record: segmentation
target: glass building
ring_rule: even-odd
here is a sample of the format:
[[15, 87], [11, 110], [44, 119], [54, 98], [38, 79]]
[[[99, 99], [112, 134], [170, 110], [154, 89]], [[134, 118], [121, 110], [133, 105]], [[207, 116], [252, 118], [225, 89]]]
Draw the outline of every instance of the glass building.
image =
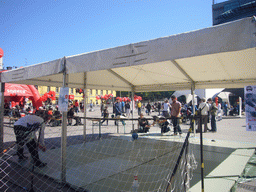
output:
[[219, 3], [215, 3], [215, 1], [213, 1], [212, 9], [213, 21], [213, 25], [216, 25], [228, 22], [239, 19], [256, 15], [256, 1], [248, 0], [229, 0]]

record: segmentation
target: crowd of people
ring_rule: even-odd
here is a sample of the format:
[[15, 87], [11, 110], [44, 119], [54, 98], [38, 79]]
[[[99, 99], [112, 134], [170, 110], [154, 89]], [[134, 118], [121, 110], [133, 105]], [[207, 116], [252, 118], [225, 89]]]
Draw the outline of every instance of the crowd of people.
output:
[[[44, 118], [46, 125], [51, 126], [57, 126], [61, 125], [62, 121], [62, 115], [58, 109], [58, 105], [55, 105], [50, 102], [48, 103], [43, 103], [43, 105], [42, 106], [37, 108], [32, 106], [32, 103], [25, 103], [24, 105], [16, 104], [15, 106], [11, 106], [11, 103], [9, 103], [5, 102], [4, 107], [4, 116], [8, 116], [18, 120], [18, 119], [27, 115], [39, 115]], [[67, 114], [68, 124], [68, 125], [72, 125], [72, 121], [75, 120], [75, 122], [74, 126], [81, 125], [82, 125], [81, 119], [82, 118], [77, 115], [79, 111], [83, 112], [84, 108], [84, 106], [82, 102], [79, 103], [77, 100], [72, 101], [74, 102], [70, 101]]]
[[[149, 102], [143, 104], [138, 100], [136, 107], [139, 115], [138, 122], [138, 128], [135, 132], [145, 132], [143, 133], [149, 132], [151, 126], [158, 124], [161, 129], [161, 133], [163, 133], [167, 130], [168, 125], [172, 124], [174, 131], [174, 135], [183, 134], [179, 124], [189, 122], [190, 125], [193, 131], [194, 129], [194, 122], [191, 117], [193, 116], [193, 109], [192, 102], [188, 103], [189, 104], [179, 102], [174, 95], [171, 98], [171, 103], [167, 98], [163, 103], [159, 102], [156, 102], [152, 104]], [[197, 124], [196, 131], [200, 131], [199, 122], [199, 113], [201, 113], [202, 119], [201, 123], [203, 128], [202, 132], [213, 132], [213, 133], [217, 132], [217, 128], [216, 121], [222, 120], [222, 116], [234, 115], [239, 113], [239, 105], [236, 105], [235, 108], [232, 106], [228, 107], [227, 102], [223, 102], [223, 107], [220, 102], [216, 104], [217, 103], [210, 98], [207, 100], [203, 98], [199, 100], [199, 104], [195, 106], [195, 112], [196, 121], [195, 126]], [[157, 112], [159, 117], [160, 118], [155, 119], [151, 125], [148, 120], [144, 117], [143, 110], [149, 117], [152, 112]], [[170, 121], [166, 120], [170, 118]]]
[[[45, 152], [46, 148], [44, 142], [44, 131], [45, 125], [50, 125], [51, 121], [61, 124], [61, 114], [58, 109], [58, 106], [49, 103], [37, 109], [30, 105], [30, 104], [22, 106], [18, 105], [11, 107], [9, 103], [5, 103], [4, 108], [5, 110], [3, 114], [17, 118], [17, 120], [14, 124], [14, 132], [16, 137], [16, 141], [18, 145], [17, 149], [17, 153], [19, 160], [26, 160], [27, 158], [23, 153], [23, 146], [26, 144], [33, 160], [35, 166], [40, 167], [46, 166], [47, 164], [40, 161], [38, 153], [38, 148]], [[191, 129], [194, 129], [194, 124], [191, 117], [193, 114], [192, 103], [186, 104], [179, 102], [176, 96], [172, 94], [170, 102], [167, 98], [163, 103], [159, 102], [143, 104], [140, 100], [136, 104], [136, 108], [138, 112], [138, 128], [132, 131], [132, 133], [145, 133], [149, 132], [151, 127], [157, 125], [161, 130], [161, 135], [170, 131], [170, 125], [173, 125], [173, 135], [181, 135], [182, 131], [180, 125], [185, 116], [190, 120]], [[197, 119], [197, 130], [202, 129], [203, 133], [210, 131], [214, 133], [217, 132], [216, 118], [222, 109], [221, 104], [216, 105], [216, 103], [210, 98], [207, 100], [203, 97], [197, 106], [195, 106], [196, 112], [195, 116], [201, 114], [201, 120]], [[77, 113], [84, 110], [83, 103], [79, 102], [76, 100], [69, 104], [69, 109], [67, 113], [68, 125], [72, 125], [72, 119], [76, 121], [74, 125], [82, 125], [81, 118]], [[122, 116], [129, 118], [131, 114], [131, 103], [127, 101], [125, 102], [118, 99], [113, 103], [113, 114], [111, 117], [118, 117]], [[105, 121], [108, 126], [109, 113], [108, 106], [105, 102], [102, 102], [100, 108], [102, 119], [101, 123], [102, 125]], [[153, 123], [149, 123], [150, 119], [145, 117], [143, 113], [145, 111], [149, 117], [154, 112], [158, 114], [153, 116]], [[226, 103], [223, 104], [223, 115], [227, 115], [228, 109], [229, 109]], [[33, 132], [38, 131], [38, 129], [41, 137], [37, 138]], [[114, 121], [117, 126], [118, 120]], [[124, 125], [124, 121], [121, 120]], [[210, 128], [208, 125], [210, 122]]]
[[[146, 128], [140, 119], [145, 119], [143, 112], [149, 116], [154, 113], [153, 112], [159, 116], [158, 122], [160, 122], [164, 119], [162, 118], [169, 119], [168, 123], [173, 125], [174, 135], [182, 134], [182, 131], [180, 127], [180, 123], [190, 123], [192, 129], [194, 129], [194, 123], [192, 123], [191, 117], [193, 114], [193, 108], [192, 103], [183, 103], [179, 102], [175, 96], [173, 95], [170, 100], [167, 99], [162, 102], [158, 101], [153, 103], [137, 101], [135, 107], [137, 111], [139, 117], [138, 122], [138, 127], [141, 128], [139, 131], [144, 132], [148, 132], [151, 126], [156, 124], [161, 125], [155, 121], [150, 125], [147, 121]], [[4, 106], [5, 110], [4, 114], [15, 118], [19, 118], [27, 114], [41, 114], [46, 121], [46, 125], [55, 126], [61, 125], [61, 114], [58, 110], [58, 106], [50, 103], [41, 107], [37, 109], [32, 106], [28, 104], [23, 106], [17, 105], [13, 107], [10, 107], [10, 104], [6, 103]], [[204, 132], [210, 131], [217, 132], [216, 119], [221, 121], [222, 115], [234, 114], [237, 113], [235, 109], [228, 107], [227, 103], [223, 103], [222, 107], [220, 103], [218, 105], [210, 99], [206, 100], [202, 98], [199, 104], [195, 106], [195, 110], [198, 111], [200, 110], [202, 117], [202, 123], [204, 128]], [[74, 101], [69, 103], [69, 109], [67, 115], [68, 125], [72, 125], [72, 121], [75, 120], [74, 126], [78, 125], [82, 125], [81, 117], [78, 114], [78, 112], [83, 112], [84, 106], [82, 102]], [[117, 100], [111, 104], [113, 104], [113, 112], [111, 117], [118, 117], [123, 116], [130, 119], [132, 111], [131, 102], [127, 101], [123, 101], [119, 99], [115, 99]], [[110, 114], [109, 109], [109, 104], [107, 105], [105, 101], [101, 101], [100, 110], [102, 118], [101, 124], [106, 123], [108, 126]], [[92, 111], [93, 106], [94, 105], [90, 104], [90, 110]], [[207, 127], [209, 122], [211, 126], [211, 129]], [[117, 126], [118, 120], [114, 121]], [[198, 124], [198, 121], [195, 122]], [[120, 122], [124, 123], [123, 121]]]

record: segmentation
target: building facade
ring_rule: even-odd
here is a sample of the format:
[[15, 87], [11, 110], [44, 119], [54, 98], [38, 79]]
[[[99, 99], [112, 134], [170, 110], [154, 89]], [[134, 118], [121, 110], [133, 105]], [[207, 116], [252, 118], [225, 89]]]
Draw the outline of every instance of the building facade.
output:
[[212, 10], [213, 25], [216, 25], [232, 21], [247, 17], [252, 17], [250, 16], [256, 15], [256, 1], [250, 0], [230, 0], [223, 2], [219, 3], [215, 3], [215, 1], [213, 1]]
[[[101, 103], [101, 100], [97, 100], [95, 96], [108, 94], [113, 94], [114, 97], [116, 97], [116, 91], [106, 90], [88, 89], [87, 93], [88, 103], [99, 104]], [[56, 94], [56, 101], [53, 101], [54, 104], [56, 104], [58, 100], [59, 97], [60, 87], [41, 86], [36, 86], [40, 95], [41, 96], [50, 91], [54, 91]], [[83, 93], [79, 93], [75, 88], [69, 88], [69, 95], [71, 95], [73, 99], [70, 100], [78, 100], [79, 102], [83, 100]]]

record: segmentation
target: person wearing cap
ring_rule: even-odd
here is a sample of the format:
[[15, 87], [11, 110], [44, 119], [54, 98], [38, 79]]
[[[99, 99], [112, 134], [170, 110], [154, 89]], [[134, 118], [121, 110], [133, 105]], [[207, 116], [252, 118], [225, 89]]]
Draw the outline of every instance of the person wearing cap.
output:
[[172, 95], [171, 98], [172, 102], [171, 107], [171, 117], [174, 129], [174, 135], [178, 135], [177, 134], [178, 131], [181, 136], [182, 133], [179, 123], [180, 114], [181, 110], [181, 104], [178, 100], [177, 102], [177, 97], [174, 95]]
[[209, 110], [209, 112], [211, 116], [211, 130], [209, 131], [215, 132], [217, 131], [216, 122], [216, 117], [218, 108], [217, 107], [215, 102], [212, 102], [212, 99], [210, 98], [207, 100], [210, 105]]
[[[30, 153], [33, 160], [33, 164], [37, 167], [43, 167], [47, 165], [47, 164], [42, 162], [39, 158], [38, 149], [39, 147], [45, 153], [46, 149], [44, 141], [44, 132], [45, 126], [44, 119], [41, 117], [34, 115], [25, 115], [27, 116], [21, 118], [17, 121], [14, 124], [14, 132], [16, 137], [17, 149], [17, 153], [19, 160], [24, 160], [28, 158], [24, 154], [24, 147], [25, 143]], [[39, 130], [39, 137], [37, 140], [36, 131]]]

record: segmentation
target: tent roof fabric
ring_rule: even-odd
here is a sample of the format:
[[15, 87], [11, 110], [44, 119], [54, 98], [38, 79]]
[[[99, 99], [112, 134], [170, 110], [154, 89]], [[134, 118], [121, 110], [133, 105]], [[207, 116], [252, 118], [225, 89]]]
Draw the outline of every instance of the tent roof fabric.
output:
[[255, 64], [256, 58], [256, 28], [255, 17], [243, 19], [228, 23], [190, 32], [127, 45], [108, 49], [66, 57], [57, 60], [13, 70], [7, 72], [3, 72], [1, 78], [1, 82], [12, 82], [26, 84], [57, 86], [63, 86], [63, 76], [62, 72], [66, 70], [68, 77], [68, 86], [72, 88], [80, 88], [97, 89], [114, 90], [142, 92], [147, 91], [164, 91], [190, 89], [193, 82], [196, 89], [213, 88], [238, 88], [250, 84], [256, 84], [256, 68]]

